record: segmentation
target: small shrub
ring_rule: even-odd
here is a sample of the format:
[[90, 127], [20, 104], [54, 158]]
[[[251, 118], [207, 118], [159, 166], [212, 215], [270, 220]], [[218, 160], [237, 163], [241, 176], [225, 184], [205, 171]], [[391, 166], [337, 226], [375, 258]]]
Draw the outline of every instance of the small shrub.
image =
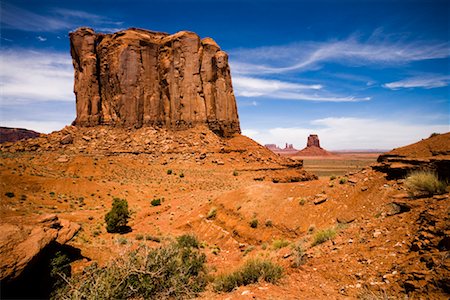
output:
[[344, 177], [339, 179], [339, 184], [345, 184], [348, 180], [348, 179]]
[[217, 208], [213, 207], [214, 208], [211, 208], [206, 217], [208, 220], [215, 219], [217, 214]]
[[301, 198], [299, 201], [299, 205], [303, 206], [304, 204], [305, 206], [306, 200], [303, 198]]
[[235, 169], [233, 172], [233, 176], [238, 176], [239, 174]]
[[310, 234], [314, 232], [316, 228], [314, 224], [311, 224], [308, 229], [308, 233]]
[[54, 281], [53, 288], [58, 288], [64, 285], [65, 283], [64, 278], [70, 277], [71, 273], [71, 269], [70, 262], [71, 262], [67, 255], [59, 251], [55, 253], [55, 255], [50, 261], [50, 275], [51, 277]]
[[182, 178], [186, 177], [185, 176], [184, 173], [180, 173], [179, 177]]
[[334, 176], [333, 174], [331, 177], [330, 175], [330, 180], [335, 180], [336, 178], [335, 174]]
[[435, 194], [440, 194], [445, 193], [447, 184], [439, 180], [436, 174], [432, 172], [422, 171], [417, 171], [411, 173], [406, 179], [405, 184], [407, 191], [410, 196], [418, 197], [423, 196], [431, 196]]
[[180, 247], [187, 248], [194, 248], [198, 249], [200, 245], [195, 235], [189, 234], [185, 234], [176, 238], [177, 242], [177, 243]]
[[14, 196], [16, 195], [12, 192], [6, 192], [5, 195], [6, 196], [10, 198], [16, 197]]
[[55, 192], [51, 191], [53, 192], [49, 192], [49, 194], [52, 198], [53, 197], [55, 196]]
[[300, 266], [305, 263], [306, 258], [306, 254], [304, 249], [303, 248], [301, 243], [299, 242], [293, 245], [293, 260], [292, 267], [294, 267], [296, 268]]
[[247, 247], [243, 253], [243, 256], [246, 256], [247, 255], [255, 249], [256, 248], [252, 245], [248, 247]]
[[432, 133], [429, 137], [430, 138], [437, 136], [441, 135], [439, 134], [441, 133], [437, 133], [436, 132]]
[[22, 194], [20, 198], [21, 201], [25, 201], [27, 198], [27, 196], [23, 194]]
[[145, 237], [141, 234], [139, 234], [135, 236], [135, 239], [138, 240], [143, 240], [144, 238]]
[[311, 246], [315, 246], [320, 244], [326, 241], [330, 240], [335, 237], [336, 233], [336, 230], [332, 228], [330, 228], [328, 229], [322, 230], [317, 232], [314, 236], [313, 242], [312, 242]]
[[161, 200], [162, 199], [159, 198], [151, 200], [151, 205], [154, 206], [160, 206], [161, 204]]
[[118, 244], [122, 245], [126, 245], [128, 242], [128, 240], [126, 238], [120, 237], [117, 239]]
[[196, 249], [180, 247], [177, 243], [172, 243], [156, 249], [152, 249], [143, 245], [135, 250], [117, 258], [105, 267], [100, 267], [96, 264], [92, 264], [82, 272], [70, 278], [66, 278], [68, 284], [56, 290], [54, 299], [185, 299], [194, 297], [204, 290], [207, 282], [205, 263], [206, 257]]
[[214, 282], [214, 287], [215, 291], [219, 291], [230, 292], [235, 288], [241, 286], [250, 284], [258, 282], [259, 280], [263, 280], [270, 283], [275, 283], [282, 277], [283, 271], [282, 267], [267, 260], [255, 259], [250, 259], [245, 264], [235, 271], [229, 274], [224, 274], [217, 277]]
[[106, 229], [108, 233], [122, 232], [126, 231], [127, 224], [129, 219], [130, 215], [128, 208], [128, 202], [124, 199], [114, 198], [111, 210], [105, 215], [105, 221], [107, 225]]
[[265, 223], [265, 226], [268, 227], [272, 227], [273, 225], [273, 224], [272, 220], [268, 219], [267, 219]]
[[161, 239], [159, 237], [150, 235], [146, 235], [145, 238], [145, 240], [150, 241], [151, 241], [159, 243], [161, 242]]
[[250, 220], [249, 224], [251, 228], [257, 228], [258, 226], [258, 221], [255, 217], [254, 219]]
[[168, 174], [166, 175], [171, 175], [173, 173], [172, 169], [168, 169], [166, 173]]
[[289, 245], [290, 243], [289, 241], [282, 239], [274, 239], [272, 242], [272, 248], [275, 250], [279, 250], [277, 249], [283, 248]]

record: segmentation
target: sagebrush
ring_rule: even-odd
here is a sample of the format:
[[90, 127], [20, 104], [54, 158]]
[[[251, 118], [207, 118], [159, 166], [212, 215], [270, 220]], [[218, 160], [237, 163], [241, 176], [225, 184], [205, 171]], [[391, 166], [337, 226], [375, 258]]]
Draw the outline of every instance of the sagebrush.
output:
[[225, 274], [218, 276], [215, 280], [214, 285], [214, 289], [217, 291], [231, 292], [236, 287], [250, 284], [258, 282], [259, 280], [263, 280], [271, 283], [275, 283], [282, 277], [283, 271], [282, 267], [268, 260], [256, 259], [252, 259], [247, 261], [244, 265], [235, 271], [229, 274]]
[[142, 246], [116, 259], [107, 266], [102, 268], [95, 264], [85, 269], [83, 273], [70, 278], [65, 278], [67, 284], [55, 291], [54, 299], [171, 299], [190, 298], [194, 297], [204, 290], [207, 282], [205, 262], [207, 257], [197, 249], [185, 244], [196, 244], [188, 237], [189, 243], [179, 243], [182, 239], [156, 249], [152, 249], [146, 246]]
[[405, 184], [407, 191], [409, 195], [414, 197], [421, 196], [432, 196], [432, 195], [445, 193], [446, 191], [447, 184], [439, 179], [436, 173], [428, 171], [415, 171], [410, 174], [406, 179]]

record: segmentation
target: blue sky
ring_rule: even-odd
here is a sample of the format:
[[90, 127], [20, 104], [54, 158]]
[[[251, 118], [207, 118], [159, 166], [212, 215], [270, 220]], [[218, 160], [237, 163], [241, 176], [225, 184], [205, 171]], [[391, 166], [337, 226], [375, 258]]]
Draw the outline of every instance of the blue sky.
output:
[[229, 54], [234, 88], [243, 133], [262, 143], [292, 143], [298, 148], [304, 148], [309, 133], [318, 133], [323, 146], [331, 150], [342, 149], [388, 149], [408, 144], [429, 136], [433, 132], [449, 132], [450, 98], [449, 94], [450, 74], [450, 6], [449, 1], [412, 1], [407, 0], [375, 1], [368, 0], [352, 1], [305, 1], [261, 0], [227, 1], [223, 0], [147, 1], [31, 1], [1, 1], [0, 94], [0, 125], [29, 128], [44, 132], [60, 129], [75, 119], [75, 101], [73, 93], [73, 71], [69, 50], [68, 32], [82, 26], [89, 26], [100, 32], [111, 32], [132, 27], [136, 27], [172, 33], [182, 30], [194, 31], [202, 37], [211, 37]]

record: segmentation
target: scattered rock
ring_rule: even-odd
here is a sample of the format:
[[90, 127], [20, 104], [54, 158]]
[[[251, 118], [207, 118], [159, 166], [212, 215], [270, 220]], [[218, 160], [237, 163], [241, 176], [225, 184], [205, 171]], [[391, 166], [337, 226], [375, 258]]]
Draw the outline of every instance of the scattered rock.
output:
[[362, 186], [361, 189], [361, 191], [367, 191], [368, 189], [368, 187], [366, 186]]
[[328, 199], [328, 197], [327, 196], [322, 194], [318, 194], [317, 196], [316, 194], [314, 201], [312, 202], [316, 205], [322, 204], [323, 203], [327, 201]]
[[387, 216], [391, 216], [399, 214], [406, 212], [408, 212], [411, 210], [411, 206], [408, 204], [404, 202], [393, 202], [388, 204], [388, 210], [386, 213]]
[[71, 134], [69, 134], [65, 135], [65, 136], [61, 138], [60, 143], [64, 145], [68, 144], [72, 144], [73, 142], [73, 138]]
[[69, 156], [65, 155], [60, 155], [62, 156], [58, 157], [56, 161], [61, 163], [65, 163], [69, 161]]
[[340, 224], [348, 224], [353, 222], [357, 219], [356, 218], [355, 216], [340, 216], [337, 218], [337, 222]]

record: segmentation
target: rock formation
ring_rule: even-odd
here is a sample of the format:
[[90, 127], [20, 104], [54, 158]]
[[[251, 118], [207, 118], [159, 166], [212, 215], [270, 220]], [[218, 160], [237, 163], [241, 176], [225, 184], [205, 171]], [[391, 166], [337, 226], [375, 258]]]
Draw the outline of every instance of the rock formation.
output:
[[320, 142], [317, 134], [312, 134], [308, 136], [307, 141], [307, 146], [303, 149], [296, 153], [295, 152], [295, 156], [328, 156], [332, 155], [332, 154], [321, 147], [320, 146]]
[[201, 39], [194, 32], [182, 31], [172, 35], [164, 33], [132, 28], [112, 34], [95, 33], [91, 28], [80, 28], [70, 34], [71, 53], [75, 72], [74, 90], [76, 97], [76, 107], [77, 117], [73, 124], [81, 126], [111, 125], [128, 127], [157, 126], [172, 129], [184, 129], [200, 124], [205, 124], [218, 135], [227, 137], [240, 132], [240, 128], [235, 98], [233, 92], [227, 54], [210, 38]]
[[36, 138], [40, 136], [40, 133], [30, 130], [20, 128], [16, 128], [0, 127], [0, 143], [9, 142], [14, 142], [25, 139]]
[[429, 138], [410, 145], [395, 149], [378, 157], [378, 163], [372, 166], [376, 170], [386, 173], [389, 178], [404, 178], [411, 172], [417, 170], [428, 170], [436, 172], [441, 179], [450, 180], [450, 133], [445, 133], [434, 135]]
[[307, 143], [307, 147], [311, 147], [315, 146], [316, 147], [321, 148], [320, 146], [320, 142], [317, 134], [312, 134], [308, 136]]
[[81, 228], [79, 224], [73, 223], [66, 220], [59, 220], [56, 215], [46, 215], [37, 220], [14, 219], [6, 222], [3, 219], [0, 225], [0, 229], [2, 233], [0, 237], [0, 280], [7, 281], [17, 278], [33, 260], [40, 253], [49, 245], [54, 242], [62, 245], [69, 241]]
[[292, 144], [285, 143], [285, 148], [282, 149], [275, 144], [267, 144], [264, 146], [273, 152], [280, 155], [291, 155], [297, 152], [298, 150], [294, 148]]

